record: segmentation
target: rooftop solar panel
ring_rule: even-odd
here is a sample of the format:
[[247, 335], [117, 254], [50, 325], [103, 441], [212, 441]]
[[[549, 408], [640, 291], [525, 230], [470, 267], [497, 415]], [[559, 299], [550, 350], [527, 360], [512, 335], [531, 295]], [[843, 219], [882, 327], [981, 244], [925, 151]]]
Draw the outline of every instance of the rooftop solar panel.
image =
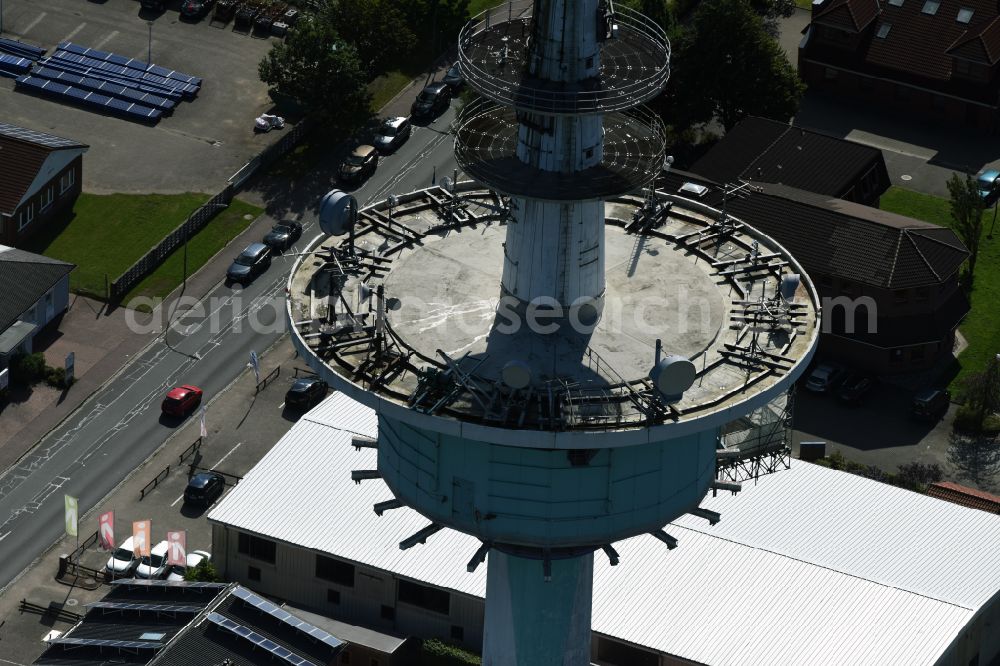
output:
[[165, 643], [158, 641], [132, 641], [101, 639], [90, 639], [67, 637], [61, 637], [48, 640], [50, 644], [63, 645], [86, 646], [106, 647], [128, 649], [158, 649], [163, 647]]
[[82, 146], [79, 142], [45, 133], [32, 130], [4, 123], [0, 123], [0, 135], [13, 139], [17, 139], [53, 148], [68, 148]]
[[87, 604], [87, 608], [96, 608], [116, 610], [131, 610], [157, 612], [192, 613], [197, 613], [201, 611], [204, 606], [180, 605], [154, 604], [123, 602], [116, 602], [100, 601]]
[[232, 620], [216, 612], [211, 612], [205, 617], [208, 621], [237, 635], [291, 664], [295, 666], [318, 666], [313, 662], [303, 658], [271, 640]]
[[322, 642], [331, 647], [337, 648], [344, 643], [327, 632], [296, 617], [272, 603], [247, 589], [237, 585], [233, 590], [232, 594], [248, 604], [307, 635], [314, 639]]
[[201, 589], [222, 589], [228, 586], [228, 583], [206, 582], [176, 581], [153, 579], [139, 579], [118, 579], [111, 582], [112, 585], [131, 587], [163, 587]]

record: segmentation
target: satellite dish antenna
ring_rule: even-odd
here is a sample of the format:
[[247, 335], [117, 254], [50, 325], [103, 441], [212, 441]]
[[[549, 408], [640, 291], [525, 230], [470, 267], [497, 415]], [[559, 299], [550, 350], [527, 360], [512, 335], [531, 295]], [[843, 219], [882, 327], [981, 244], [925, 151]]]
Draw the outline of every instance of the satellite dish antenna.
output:
[[508, 362], [503, 366], [501, 373], [501, 377], [504, 384], [513, 389], [521, 389], [525, 388], [531, 383], [532, 375], [530, 367], [525, 361], [515, 359]]
[[397, 206], [399, 202], [399, 197], [395, 194], [390, 194], [387, 199], [389, 206], [393, 207]]
[[356, 224], [358, 212], [358, 204], [354, 196], [340, 190], [332, 190], [323, 197], [320, 204], [320, 227], [326, 234], [340, 236], [350, 232]]
[[795, 294], [800, 284], [800, 274], [787, 274], [782, 277], [780, 288], [780, 296], [787, 302], [791, 302], [794, 300]]
[[390, 311], [396, 311], [400, 309], [402, 304], [400, 299], [395, 297], [390, 297], [386, 299], [385, 304], [386, 309]]
[[453, 190], [454, 182], [451, 177], [447, 176], [442, 178], [441, 183], [443, 188], [451, 193]]
[[696, 376], [696, 369], [694, 364], [684, 356], [668, 354], [656, 362], [649, 375], [656, 388], [667, 402], [674, 402], [680, 399], [684, 392], [692, 386]]

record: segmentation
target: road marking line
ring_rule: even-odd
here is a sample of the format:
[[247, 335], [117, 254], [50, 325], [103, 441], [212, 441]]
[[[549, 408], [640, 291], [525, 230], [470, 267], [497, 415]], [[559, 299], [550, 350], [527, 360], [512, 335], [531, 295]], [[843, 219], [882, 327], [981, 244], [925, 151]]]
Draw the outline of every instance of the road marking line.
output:
[[43, 11], [21, 31], [21, 34], [24, 35], [28, 33], [32, 29], [43, 20], [47, 13]]
[[115, 37], [119, 34], [119, 31], [113, 30], [109, 35], [97, 42], [93, 48], [98, 49], [102, 48]]
[[79, 24], [76, 28], [63, 38], [60, 42], [67, 42], [69, 41], [84, 28], [88, 24], [84, 23]]
[[183, 499], [184, 495], [183, 494], [177, 498], [170, 506], [172, 507], [176, 505], [177, 503]]
[[284, 402], [278, 407], [279, 411], [280, 411], [284, 409], [285, 404]]
[[217, 462], [213, 468], [214, 469], [218, 468], [218, 466], [222, 464], [222, 462], [232, 454], [235, 450], [241, 446], [242, 442], [239, 442], [228, 452]]

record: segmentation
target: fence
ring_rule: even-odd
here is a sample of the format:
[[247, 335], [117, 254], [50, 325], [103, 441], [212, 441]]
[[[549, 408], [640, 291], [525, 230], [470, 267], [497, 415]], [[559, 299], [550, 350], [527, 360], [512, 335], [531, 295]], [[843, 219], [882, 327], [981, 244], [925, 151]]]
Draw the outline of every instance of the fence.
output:
[[143, 487], [140, 492], [140, 501], [144, 499], [145, 493], [157, 487], [159, 483], [169, 475], [170, 470], [170, 466], [168, 465], [152, 480]]
[[74, 562], [78, 562], [81, 555], [90, 547], [96, 544], [99, 539], [99, 532], [95, 531], [94, 533], [78, 545], [76, 549], [69, 554], [69, 559]]
[[260, 392], [261, 389], [267, 386], [267, 384], [275, 379], [280, 376], [280, 364], [270, 372], [256, 384], [255, 394]]
[[27, 612], [52, 617], [56, 620], [68, 623], [76, 623], [83, 619], [83, 615], [65, 609], [60, 603], [52, 602], [47, 606], [34, 603], [22, 598], [19, 604], [19, 611], [23, 613]]
[[171, 232], [165, 238], [108, 285], [108, 301], [116, 304], [142, 280], [151, 273], [192, 236], [205, 227], [222, 209], [230, 204], [234, 196], [251, 177], [294, 148], [311, 129], [312, 123], [306, 117], [277, 142], [267, 147], [229, 178], [223, 189], [196, 210], [180, 225]]

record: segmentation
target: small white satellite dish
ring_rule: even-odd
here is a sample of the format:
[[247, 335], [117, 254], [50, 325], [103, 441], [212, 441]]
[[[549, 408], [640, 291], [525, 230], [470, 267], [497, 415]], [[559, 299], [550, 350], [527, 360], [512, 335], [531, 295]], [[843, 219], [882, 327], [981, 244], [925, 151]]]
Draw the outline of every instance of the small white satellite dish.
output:
[[782, 277], [780, 288], [780, 293], [783, 299], [788, 302], [793, 301], [801, 280], [799, 274], [787, 274]]
[[688, 358], [678, 355], [665, 355], [650, 371], [649, 376], [657, 389], [667, 401], [678, 401], [683, 393], [690, 388], [696, 377], [696, 367]]
[[454, 183], [451, 177], [446, 176], [441, 179], [441, 184], [444, 189], [450, 192], [453, 190]]
[[327, 234], [337, 236], [343, 235], [349, 232], [356, 223], [358, 211], [358, 205], [354, 196], [339, 190], [332, 190], [323, 197], [320, 204], [320, 228]]
[[513, 389], [522, 389], [527, 387], [531, 382], [532, 375], [530, 367], [526, 362], [517, 359], [509, 361], [505, 364], [501, 372], [502, 381], [509, 387]]

